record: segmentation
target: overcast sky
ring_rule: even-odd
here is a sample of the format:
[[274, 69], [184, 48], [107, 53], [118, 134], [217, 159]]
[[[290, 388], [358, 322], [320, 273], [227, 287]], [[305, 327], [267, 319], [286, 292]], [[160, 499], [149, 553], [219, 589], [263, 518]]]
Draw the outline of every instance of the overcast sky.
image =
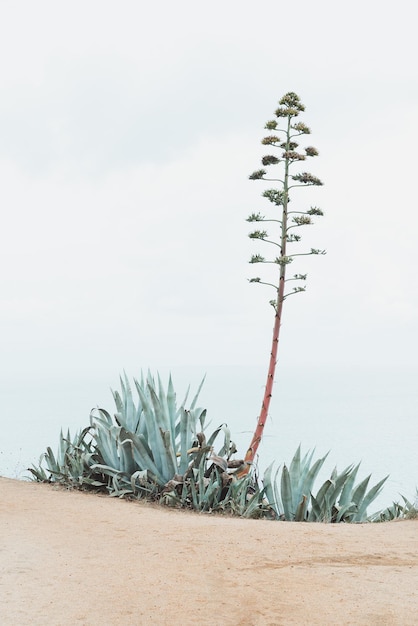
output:
[[247, 260], [256, 250], [248, 238], [247, 214], [267, 210], [262, 183], [247, 178], [259, 165], [264, 123], [272, 117], [280, 97], [289, 90], [297, 92], [307, 108], [301, 119], [313, 129], [309, 141], [321, 154], [308, 167], [326, 186], [305, 191], [299, 201], [320, 206], [326, 215], [304, 234], [307, 247], [327, 248], [327, 256], [303, 259], [294, 270], [308, 273], [307, 292], [289, 299], [285, 308], [280, 363], [353, 367], [358, 364], [415, 366], [418, 347], [417, 312], [418, 307], [416, 165], [417, 128], [416, 7], [412, 1], [336, 3], [330, 0], [301, 0], [297, 3], [229, 1], [64, 1], [0, 0], [0, 171], [2, 227], [0, 233], [2, 375], [12, 376], [102, 372], [107, 384], [124, 368], [133, 375], [142, 367], [197, 366], [204, 374], [205, 366], [266, 363], [273, 320], [268, 291], [247, 281], [254, 273]]

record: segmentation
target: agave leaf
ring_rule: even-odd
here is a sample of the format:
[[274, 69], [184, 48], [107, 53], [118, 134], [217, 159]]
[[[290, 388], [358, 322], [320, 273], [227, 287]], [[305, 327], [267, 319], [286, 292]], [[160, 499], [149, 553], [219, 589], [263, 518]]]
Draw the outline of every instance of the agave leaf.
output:
[[281, 481], [281, 497], [284, 511], [285, 519], [289, 521], [293, 520], [294, 514], [294, 510], [292, 509], [293, 503], [292, 487], [290, 479], [289, 472], [285, 463], [282, 470]]
[[[307, 477], [310, 470], [314, 451], [310, 452], [308, 451], [304, 456], [300, 463], [300, 475], [298, 481], [298, 488], [299, 496], [302, 492], [306, 492], [307, 485], [309, 486], [306, 482]], [[310, 488], [308, 492], [309, 494]]]
[[331, 485], [329, 489], [324, 493], [324, 519], [323, 521], [327, 522], [331, 522], [333, 519], [335, 510], [335, 501], [334, 497], [335, 489], [335, 482], [331, 480]]
[[180, 405], [180, 406], [185, 407], [187, 402], [188, 396], [190, 392], [190, 384], [187, 388], [183, 401]]
[[[103, 424], [108, 426], [112, 426], [113, 425], [113, 421], [110, 415], [106, 410], [99, 408], [95, 409], [93, 409], [90, 414], [90, 423], [92, 428], [94, 429], [95, 427], [95, 421], [99, 421]], [[97, 411], [99, 415], [95, 415], [95, 411]]]
[[269, 504], [275, 512], [279, 518], [280, 514], [281, 502], [277, 500], [278, 492], [276, 487], [277, 477], [280, 468], [276, 471], [274, 479], [272, 477], [272, 472], [274, 463], [271, 463], [267, 468], [264, 473], [263, 480], [264, 490], [267, 500]]
[[352, 500], [352, 493], [355, 481], [360, 466], [359, 462], [353, 469], [350, 474], [344, 485], [339, 501], [339, 506], [343, 507], [351, 504]]
[[[116, 405], [117, 411], [118, 416], [122, 416], [124, 409], [124, 405], [120, 394], [119, 391], [111, 389], [111, 392], [113, 396]], [[122, 385], [122, 380], [121, 383]]]
[[[163, 459], [166, 455], [160, 431], [155, 416], [154, 409], [150, 397], [145, 393], [145, 389], [141, 385], [137, 384], [138, 393], [142, 404], [144, 416], [147, 424], [147, 443], [152, 451], [152, 455], [156, 466], [162, 469], [163, 465]], [[149, 380], [147, 384], [150, 385]], [[169, 478], [163, 482], [165, 483]], [[148, 385], [148, 391], [150, 388]]]
[[319, 459], [310, 468], [310, 464], [312, 460], [312, 454], [308, 455], [305, 455], [301, 465], [301, 474], [298, 486], [294, 489], [295, 493], [294, 500], [296, 502], [296, 506], [299, 506], [305, 495], [306, 499], [306, 508], [308, 505], [310, 495], [313, 489], [313, 486], [318, 474], [324, 463], [328, 455], [328, 452], [325, 456]]
[[319, 472], [323, 465], [327, 456], [327, 455], [319, 459], [314, 463], [312, 467], [307, 466], [308, 470], [304, 478], [303, 485], [303, 492], [309, 493], [311, 490]]
[[155, 415], [156, 423], [159, 429], [163, 444], [163, 448], [161, 450], [161, 460], [164, 473], [171, 478], [177, 470], [177, 464], [175, 446], [175, 427], [170, 422], [168, 413], [168, 409], [165, 405], [161, 403], [159, 398], [153, 388], [149, 386], [148, 388]]
[[144, 387], [147, 387], [148, 385], [155, 389], [155, 387], [156, 387], [154, 378], [150, 370], [151, 369], [148, 369]]
[[384, 484], [389, 476], [386, 476], [370, 489], [364, 497], [358, 504], [358, 512], [355, 517], [355, 521], [362, 521], [366, 515], [367, 509], [373, 500], [378, 496], [381, 491]]
[[197, 433], [197, 427], [198, 421], [200, 424], [199, 432], [204, 432], [204, 426], [207, 412], [206, 409], [199, 408], [195, 408], [190, 410], [191, 422], [190, 422], [193, 435], [196, 437]]
[[400, 494], [403, 500], [404, 500], [405, 506], [409, 509], [414, 508], [414, 506], [411, 501], [408, 500], [404, 495]]
[[205, 428], [205, 423], [207, 414], [207, 410], [199, 408], [200, 409], [193, 409], [193, 412], [197, 414], [200, 424], [200, 430], [203, 432]]
[[131, 494], [133, 493], [131, 489], [115, 489], [108, 495], [111, 497], [117, 497], [122, 498], [126, 495]]
[[292, 507], [295, 512], [298, 503], [299, 497], [299, 481], [301, 474], [301, 446], [299, 445], [293, 457], [289, 467], [289, 478], [291, 483], [292, 489]]
[[171, 479], [177, 472], [177, 460], [174, 447], [174, 443], [172, 440], [170, 431], [166, 431], [162, 433], [164, 446], [166, 453], [166, 455], [164, 459], [164, 463], [163, 467], [167, 467], [167, 471], [166, 475]]
[[354, 517], [357, 512], [357, 506], [353, 503], [347, 503], [347, 504], [341, 507], [339, 507], [338, 512], [336, 518], [336, 522], [347, 521], [352, 521], [353, 516]]
[[112, 389], [112, 392], [117, 409], [118, 409], [121, 421], [121, 426], [128, 427], [125, 419], [126, 413], [126, 389], [124, 379], [120, 375], [119, 380], [121, 391], [121, 393], [115, 392]]
[[202, 508], [204, 510], [209, 510], [213, 508], [216, 501], [216, 494], [220, 492], [221, 485], [218, 478], [212, 473], [212, 477], [208, 485], [204, 491], [203, 495]]
[[95, 438], [102, 457], [106, 465], [118, 468], [119, 464], [118, 446], [117, 444], [120, 427], [113, 426], [109, 426], [106, 420], [101, 417], [102, 410], [99, 410], [100, 414], [94, 418], [93, 423], [95, 427]]
[[192, 499], [192, 505], [193, 509], [198, 510], [199, 510], [198, 500], [197, 496], [197, 492], [195, 483], [193, 479], [191, 479], [190, 482], [190, 488]]
[[372, 522], [379, 521], [388, 521], [404, 517], [408, 510], [397, 502], [393, 502], [393, 504], [389, 507], [384, 510], [374, 514], [367, 519]]
[[[36, 481], [43, 482], [48, 482], [50, 479], [47, 474], [45, 470], [41, 467], [41, 464], [43, 457], [42, 455], [39, 461], [39, 466], [34, 466], [33, 464], [32, 468], [28, 468], [28, 471], [32, 473], [35, 478]], [[31, 480], [35, 480], [32, 477]]]
[[240, 513], [240, 515], [246, 518], [250, 518], [254, 517], [256, 512], [260, 510], [263, 498], [264, 491], [258, 491], [251, 495], [244, 508]]
[[320, 488], [315, 498], [315, 499], [318, 503], [321, 508], [325, 502], [325, 495], [328, 490], [333, 486], [333, 482], [329, 479], [327, 479]]
[[337, 467], [334, 467], [334, 468], [331, 473], [330, 479], [334, 482], [337, 477], [338, 476]]
[[331, 479], [333, 484], [333, 488], [329, 489], [326, 495], [328, 502], [331, 507], [336, 507], [336, 503], [337, 499], [345, 484], [353, 469], [352, 465], [344, 469], [339, 475], [336, 469], [333, 471]]
[[227, 493], [233, 507], [239, 512], [242, 510], [246, 503], [246, 499], [249, 483], [250, 485], [250, 476], [248, 475], [236, 480], [234, 480], [230, 483], [230, 487]]
[[85, 426], [80, 432], [77, 437], [77, 445], [81, 445], [82, 444], [86, 446], [87, 447], [89, 447], [91, 443], [87, 443], [85, 439], [88, 434], [91, 435], [92, 427], [90, 426]]
[[297, 507], [295, 515], [295, 521], [304, 521], [306, 516], [306, 512], [308, 507], [309, 502], [309, 498], [305, 495], [303, 495], [301, 500], [298, 506]]
[[192, 401], [190, 407], [191, 410], [195, 409], [197, 401], [204, 383], [206, 376], [207, 375], [205, 375], [202, 380]]
[[92, 468], [97, 470], [97, 468], [100, 472], [113, 477], [122, 474], [121, 470], [118, 469], [104, 464], [95, 464], [91, 466], [93, 467]]
[[231, 444], [231, 435], [230, 430], [225, 423], [221, 427], [221, 429], [224, 434], [224, 441], [223, 445], [219, 451], [218, 456], [222, 457], [224, 456], [228, 456]]
[[175, 395], [172, 383], [171, 384], [171, 391], [170, 386], [171, 376], [170, 376], [168, 389], [166, 394], [159, 376], [159, 386], [160, 402], [163, 407], [164, 413], [166, 416], [167, 421], [170, 426], [170, 430], [174, 448], [175, 446], [176, 437], [179, 431], [180, 410], [177, 410], [175, 400]]
[[97, 487], [99, 488], [107, 486], [105, 485], [107, 484], [102, 481], [99, 481], [95, 479], [91, 479], [89, 478], [83, 477], [82, 482], [82, 484], [86, 484], [93, 487]]
[[157, 380], [158, 384], [157, 386], [158, 392], [157, 396], [164, 415], [165, 415], [167, 420], [167, 424], [171, 425], [171, 421], [169, 413], [168, 408], [167, 396], [162, 382], [160, 374], [157, 371]]
[[120, 462], [121, 470], [127, 474], [131, 475], [135, 472], [137, 468], [134, 457], [134, 449], [132, 440], [128, 438], [123, 440], [119, 439], [119, 450]]
[[261, 510], [263, 506], [267, 508], [269, 504], [263, 502], [265, 494], [265, 490], [264, 488], [260, 490], [258, 484], [254, 483], [250, 476], [246, 475], [240, 482], [240, 493], [241, 497], [240, 502], [240, 509], [237, 511], [239, 515], [248, 518], [256, 516]]
[[215, 429], [209, 438], [207, 442], [207, 445], [208, 447], [212, 447], [217, 437], [221, 431], [224, 425], [225, 424], [221, 424], [218, 428]]
[[[56, 460], [57, 464], [60, 468], [61, 469], [63, 469], [65, 457], [65, 454], [67, 450], [68, 447], [67, 440], [64, 438], [63, 433], [61, 428], [59, 442], [59, 447]], [[67, 436], [69, 440], [69, 432]]]
[[131, 474], [130, 481], [131, 486], [133, 494], [138, 492], [138, 490], [146, 493], [150, 491], [150, 482], [147, 470], [138, 470]]
[[313, 451], [307, 451], [307, 452], [304, 456], [301, 461], [301, 482], [305, 481], [306, 476], [310, 469], [315, 449], [311, 450]]
[[51, 448], [47, 447], [46, 454], [45, 452], [43, 456], [47, 464], [47, 469], [50, 471], [58, 472], [60, 468], [59, 469], [59, 465], [56, 460], [53, 452]]
[[122, 399], [118, 392], [113, 392], [114, 399], [119, 412], [117, 416], [119, 423], [119, 425], [132, 432], [137, 432], [138, 430], [142, 412], [142, 407], [140, 402], [137, 408], [133, 399], [132, 390], [126, 373], [124, 371], [124, 379], [120, 378], [121, 389], [122, 391]]
[[190, 498], [189, 493], [190, 481], [184, 480], [183, 483], [182, 487], [181, 502], [184, 507], [185, 503], [186, 505], [190, 505]]
[[171, 430], [171, 426], [168, 414], [168, 410], [169, 409], [165, 410], [165, 403], [160, 401], [160, 398], [155, 389], [155, 387], [152, 387], [148, 381], [148, 392], [151, 400], [158, 426], [164, 430]]
[[176, 404], [176, 395], [173, 384], [172, 379], [170, 373], [167, 391], [167, 407], [169, 416], [171, 423], [175, 423], [178, 416], [178, 412]]
[[182, 407], [181, 406], [180, 417], [180, 455], [179, 472], [182, 476], [186, 472], [188, 465], [189, 461], [187, 453], [191, 446], [191, 429], [190, 425], [191, 419], [191, 413]]
[[368, 475], [353, 491], [352, 496], [352, 502], [354, 502], [359, 507], [360, 503], [363, 499], [369, 482], [372, 475]]
[[157, 466], [150, 449], [148, 446], [146, 441], [142, 435], [136, 435], [133, 433], [129, 433], [129, 438], [131, 439], [136, 452], [134, 452], [136, 464], [140, 470], [149, 470], [154, 475], [157, 482], [161, 486], [165, 485], [172, 476], [167, 479], [162, 472], [161, 466]]
[[206, 458], [203, 454], [199, 465], [198, 478], [198, 491], [199, 501], [202, 502], [203, 497], [205, 489], [205, 472]]
[[249, 484], [250, 486], [251, 477], [249, 476], [245, 477], [245, 476], [240, 480], [239, 485], [239, 499], [240, 511], [244, 510], [247, 504], [248, 490]]
[[175, 447], [175, 430], [171, 428], [169, 421], [168, 415], [164, 410], [154, 389], [148, 384], [148, 389], [153, 407], [156, 424], [154, 444], [157, 447], [160, 458], [162, 473], [166, 476], [168, 481], [177, 472], [177, 464]]
[[131, 387], [127, 376], [124, 371], [125, 387], [125, 407], [126, 415], [125, 413], [126, 425], [123, 426], [128, 430], [135, 432], [137, 425], [138, 419], [136, 413], [137, 413], [135, 405], [133, 400]]
[[321, 516], [321, 508], [315, 497], [311, 493], [311, 501], [312, 507], [310, 511], [308, 516], [308, 520], [311, 522], [317, 522], [322, 521]]

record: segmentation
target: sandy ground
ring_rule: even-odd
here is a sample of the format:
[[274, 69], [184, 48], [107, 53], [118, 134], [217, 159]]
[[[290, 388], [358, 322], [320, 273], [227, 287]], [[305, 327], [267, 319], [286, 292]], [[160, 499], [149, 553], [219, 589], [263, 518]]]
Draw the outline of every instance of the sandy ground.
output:
[[418, 521], [405, 521], [382, 524], [348, 525], [303, 524], [239, 519], [169, 510], [164, 508], [84, 493], [67, 491], [46, 485], [0, 478], [0, 622], [3, 626], [120, 625], [289, 625], [298, 624], [407, 625], [418, 624]]

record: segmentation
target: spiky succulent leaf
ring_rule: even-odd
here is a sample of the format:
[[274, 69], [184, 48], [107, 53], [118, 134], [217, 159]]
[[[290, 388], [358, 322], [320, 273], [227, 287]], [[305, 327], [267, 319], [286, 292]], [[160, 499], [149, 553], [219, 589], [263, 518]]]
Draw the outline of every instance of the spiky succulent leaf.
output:
[[284, 465], [282, 470], [281, 481], [281, 496], [283, 507], [285, 519], [289, 521], [292, 520], [294, 515], [293, 502], [292, 486], [288, 469], [286, 465]]
[[360, 466], [359, 462], [352, 470], [343, 487], [339, 500], [339, 504], [342, 508], [352, 503], [352, 493], [357, 475]]
[[382, 488], [388, 477], [388, 475], [382, 479], [368, 491], [368, 492], [358, 504], [358, 512], [353, 521], [364, 521], [367, 513], [367, 509], [369, 506], [381, 492]]
[[186, 471], [188, 466], [189, 461], [187, 452], [191, 448], [191, 444], [192, 432], [191, 423], [192, 417], [190, 412], [182, 407], [180, 413], [180, 459], [178, 471], [182, 476]]
[[371, 475], [369, 475], [353, 490], [352, 495], [352, 502], [353, 502], [358, 506], [359, 506], [365, 495], [369, 481], [370, 481]]

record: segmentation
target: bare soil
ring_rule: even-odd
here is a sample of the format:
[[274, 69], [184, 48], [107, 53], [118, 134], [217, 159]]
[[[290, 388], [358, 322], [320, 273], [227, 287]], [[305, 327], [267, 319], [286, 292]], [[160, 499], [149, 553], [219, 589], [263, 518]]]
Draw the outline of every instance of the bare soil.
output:
[[418, 623], [418, 522], [413, 520], [380, 524], [338, 525], [291, 523], [241, 519], [171, 510], [162, 507], [62, 489], [49, 485], [0, 478], [0, 623], [4, 626], [41, 626], [194, 625], [274, 626], [279, 625], [414, 625]]

